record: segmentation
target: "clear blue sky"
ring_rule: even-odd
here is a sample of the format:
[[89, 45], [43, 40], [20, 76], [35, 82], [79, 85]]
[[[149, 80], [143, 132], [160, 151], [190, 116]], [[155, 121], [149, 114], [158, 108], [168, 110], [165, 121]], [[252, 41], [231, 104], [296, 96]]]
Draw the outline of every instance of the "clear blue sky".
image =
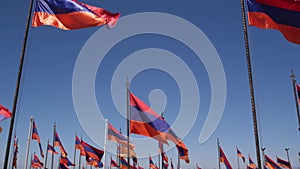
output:
[[[191, 162], [188, 166], [182, 160], [182, 168], [193, 168], [197, 162], [202, 168], [218, 168], [218, 158], [216, 141], [219, 137], [221, 145], [233, 167], [237, 169], [236, 150], [236, 145], [245, 156], [250, 155], [256, 163], [255, 147], [245, 52], [242, 25], [240, 2], [236, 1], [201, 1], [197, 0], [185, 1], [174, 0], [160, 1], [156, 0], [148, 1], [133, 0], [119, 1], [86, 0], [81, 2], [104, 8], [112, 12], [121, 12], [121, 18], [115, 29], [109, 30], [109, 34], [97, 39], [94, 53], [101, 55], [103, 59], [96, 72], [94, 84], [95, 97], [102, 115], [106, 118], [117, 128], [121, 128], [124, 133], [126, 129], [124, 116], [126, 99], [122, 94], [125, 90], [126, 72], [116, 73], [117, 80], [125, 83], [112, 89], [112, 77], [119, 64], [127, 57], [146, 57], [142, 50], [150, 48], [156, 48], [171, 52], [188, 66], [194, 76], [200, 96], [196, 101], [199, 105], [198, 116], [182, 122], [181, 126], [191, 126], [190, 130], [183, 135], [177, 132], [189, 149]], [[86, 107], [87, 117], [94, 120], [89, 124], [80, 125], [83, 119], [76, 112], [72, 89], [75, 66], [80, 57], [80, 52], [90, 37], [96, 34], [99, 29], [107, 31], [105, 27], [96, 27], [72, 31], [64, 31], [48, 26], [43, 26], [38, 28], [30, 28], [22, 83], [15, 126], [20, 148], [18, 161], [19, 167], [23, 167], [30, 116], [35, 118], [41, 140], [45, 152], [47, 139], [52, 141], [53, 127], [55, 121], [57, 125], [57, 130], [62, 142], [69, 154], [69, 158], [73, 160], [75, 132], [86, 141], [97, 147], [104, 147], [102, 138], [91, 139], [88, 133], [104, 133], [104, 124], [99, 114]], [[279, 31], [266, 30], [250, 27], [249, 31], [250, 49], [252, 62], [254, 86], [260, 134], [261, 147], [266, 147], [266, 153], [275, 160], [276, 155], [286, 159], [285, 148], [290, 148], [290, 159], [294, 167], [299, 166], [299, 134], [292, 86], [290, 77], [292, 68], [297, 78], [300, 82], [300, 46], [286, 41]], [[199, 136], [210, 108], [212, 95], [210, 77], [205, 63], [191, 50], [189, 45], [173, 37], [157, 34], [141, 34], [126, 38], [113, 46], [105, 56], [96, 51], [109, 42], [109, 36], [118, 37], [113, 33], [122, 30], [131, 30], [124, 27], [129, 25], [121, 21], [125, 16], [143, 12], [157, 12], [170, 14], [178, 17], [194, 25], [205, 34], [215, 48], [223, 67], [226, 80], [226, 86], [219, 86], [226, 89], [226, 100], [222, 118], [213, 134], [203, 143], [199, 143]], [[12, 109], [17, 72], [24, 34], [29, 1], [12, 1], [3, 2], [0, 16], [2, 21], [0, 37], [1, 42], [0, 93], [0, 104]], [[193, 85], [188, 83], [189, 77], [184, 73], [173, 76], [158, 69], [147, 69], [137, 74], [131, 80], [130, 88], [133, 93], [148, 104], [153, 95], [156, 105], [152, 105], [154, 110], [160, 113], [164, 110], [166, 119], [170, 124], [174, 124], [180, 113], [189, 117], [189, 109], [180, 112], [180, 103], [184, 101], [190, 103], [196, 102], [192, 98], [197, 95], [196, 91], [182, 101], [176, 78], [186, 79], [187, 87], [192, 89]], [[0, 125], [4, 129], [0, 136], [0, 166], [2, 166], [6, 147], [7, 133], [10, 120], [5, 120]], [[157, 151], [150, 148], [148, 144], [141, 145], [137, 143], [136, 150], [137, 154], [148, 154]], [[124, 98], [123, 103], [113, 101], [111, 90], [121, 90], [120, 95]], [[176, 32], [182, 36], [191, 35], [191, 30], [181, 30], [180, 27], [171, 27], [170, 32]], [[150, 26], [149, 30], [166, 28], [170, 26], [169, 21]], [[134, 30], [144, 26], [148, 20], [139, 20], [130, 25]], [[30, 152], [39, 152], [37, 142], [32, 140]], [[141, 155], [141, 165], [147, 169], [148, 165], [147, 156]], [[176, 152], [173, 148], [166, 153], [176, 162]], [[169, 68], [181, 71], [179, 66], [170, 61]], [[115, 143], [108, 142], [108, 149], [114, 151]], [[131, 70], [142, 62], [125, 66]], [[89, 76], [87, 65], [82, 77]], [[199, 43], [199, 49], [205, 51], [204, 44]], [[161, 64], [163, 59], [157, 59], [153, 61]], [[121, 104], [121, 112], [114, 104]], [[88, 83], [83, 78], [82, 84]], [[87, 126], [95, 129], [90, 131]], [[170, 54], [161, 51], [157, 53]], [[195, 109], [193, 104], [190, 109]], [[166, 107], [162, 103], [166, 101]], [[195, 121], [194, 125], [189, 121]], [[133, 135], [136, 139], [140, 137]]]

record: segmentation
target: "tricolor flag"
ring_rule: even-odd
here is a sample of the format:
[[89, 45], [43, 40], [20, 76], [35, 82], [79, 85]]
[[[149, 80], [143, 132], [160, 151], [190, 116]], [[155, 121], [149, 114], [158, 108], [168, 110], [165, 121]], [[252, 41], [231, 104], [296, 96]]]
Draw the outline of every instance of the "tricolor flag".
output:
[[118, 167], [117, 163], [111, 158], [110, 167]]
[[85, 151], [86, 156], [86, 160], [87, 159], [91, 158], [98, 161], [99, 162], [101, 162], [102, 156], [103, 158], [104, 151], [94, 147], [87, 143], [82, 140], [81, 139], [81, 144], [83, 147]]
[[248, 10], [248, 21], [250, 26], [255, 26], [259, 28], [266, 29], [272, 29], [280, 31], [287, 40], [294, 43], [300, 44], [300, 21], [299, 23], [300, 15], [300, 2], [296, 0], [247, 0]]
[[60, 161], [60, 164], [62, 164], [66, 166], [75, 166], [75, 164], [71, 162], [68, 158], [61, 155], [60, 159], [59, 163]]
[[156, 167], [151, 157], [149, 157], [149, 168], [153, 169], [157, 168]]
[[123, 169], [127, 169], [129, 164], [128, 163], [122, 156], [120, 160], [121, 165], [120, 168]]
[[32, 168], [43, 168], [43, 164], [35, 154], [34, 152], [34, 156], [33, 159], [31, 163]]
[[265, 164], [267, 168], [268, 166], [268, 169], [281, 169], [281, 167], [269, 157], [266, 155], [265, 156]]
[[141, 100], [132, 93], [130, 91], [130, 132], [136, 134], [142, 135], [156, 139], [164, 143], [168, 144], [167, 140], [171, 140], [175, 143], [179, 153], [180, 157], [180, 159], [184, 159], [189, 164], [188, 150], [187, 148], [182, 141], [175, 133], [170, 127], [170, 125], [160, 116], [155, 112]]
[[97, 159], [92, 158], [87, 155], [86, 156], [86, 163], [89, 165], [93, 166], [97, 168], [102, 168], [103, 167], [103, 163], [102, 162], [97, 160]]
[[[127, 146], [127, 139], [121, 132], [116, 129], [109, 123], [108, 122], [107, 131], [107, 138], [108, 140], [113, 141], [120, 144]], [[134, 149], [135, 145], [130, 142], [129, 145], [131, 149]]]
[[243, 154], [242, 154], [238, 148], [239, 147], [236, 147], [237, 151], [237, 156], [242, 158], [242, 159], [245, 164], [245, 158]]
[[79, 149], [80, 150], [80, 154], [81, 156], [85, 156], [85, 151], [82, 145], [81, 146], [81, 141], [76, 135], [75, 140], [75, 149]]
[[277, 157], [277, 161], [278, 165], [284, 168], [291, 169], [292, 169], [291, 163], [289, 161], [281, 159], [282, 158]]
[[219, 158], [220, 162], [224, 164], [226, 167], [226, 169], [232, 169], [232, 167], [229, 162], [226, 156], [225, 155], [225, 154], [220, 146], [219, 147]]
[[6, 119], [11, 117], [12, 115], [12, 114], [8, 109], [1, 105], [0, 106], [0, 121], [2, 121]]
[[50, 153], [58, 154], [59, 153], [55, 151], [54, 147], [49, 144], [47, 146], [47, 151]]
[[300, 106], [300, 85], [298, 84], [296, 84], [296, 89], [298, 97], [298, 103]]
[[163, 169], [167, 169], [169, 165], [169, 163], [168, 158], [165, 152], [163, 152], [162, 155], [163, 165]]
[[112, 13], [102, 8], [97, 7], [85, 4], [80, 2], [76, 0], [37, 0], [34, 14], [32, 22], [32, 26], [35, 27], [46, 25], [52, 26], [60, 29], [67, 30], [72, 30], [91, 27], [96, 26], [107, 25], [110, 27], [114, 27], [116, 24], [120, 16], [120, 13]]
[[65, 156], [63, 157], [67, 156], [67, 153], [62, 144], [57, 132], [55, 130], [54, 144], [54, 146], [59, 146], [60, 147], [60, 151], [62, 155], [63, 156]]
[[249, 163], [248, 167], [252, 169], [256, 169], [257, 167], [255, 163], [253, 161], [249, 155]]
[[40, 153], [42, 157], [43, 158], [44, 158], [44, 154], [42, 148], [40, 139], [36, 125], [35, 121], [33, 121], [32, 137], [33, 140], [37, 140], [39, 145]]

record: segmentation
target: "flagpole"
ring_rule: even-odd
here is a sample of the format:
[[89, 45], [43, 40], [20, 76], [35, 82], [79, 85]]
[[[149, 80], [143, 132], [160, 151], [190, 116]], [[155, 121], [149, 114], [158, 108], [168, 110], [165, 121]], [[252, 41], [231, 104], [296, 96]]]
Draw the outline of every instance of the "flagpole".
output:
[[218, 152], [218, 165], [219, 169], [221, 169], [220, 164], [220, 149], [219, 142], [219, 138], [217, 138], [217, 142]]
[[103, 169], [105, 169], [106, 165], [106, 152], [107, 138], [107, 131], [108, 119], [106, 119], [105, 122], [105, 130], [104, 134], [105, 132], [104, 141], [104, 158], [103, 156], [104, 161], [103, 165]]
[[[81, 152], [82, 150], [80, 148], [79, 160], [79, 164], [78, 169], [81, 169]], [[81, 135], [80, 141], [82, 140], [82, 136]], [[81, 144], [82, 143], [80, 143], [80, 144]], [[81, 147], [82, 147], [82, 146], [81, 145]]]
[[25, 158], [24, 169], [27, 169], [28, 162], [28, 158], [30, 146], [31, 137], [32, 129], [33, 117], [30, 117], [30, 122], [28, 134], [27, 141], [26, 154]]
[[[240, 169], [239, 161], [239, 157], [237, 153], [237, 159], [238, 169]], [[238, 147], [236, 146], [237, 151], [238, 149]]]
[[7, 142], [5, 157], [4, 162], [4, 169], [7, 169], [8, 165], [8, 161], [10, 150], [12, 135], [14, 126], [14, 122], [16, 113], [16, 111], [18, 100], [20, 86], [22, 74], [24, 61], [26, 47], [29, 28], [31, 17], [33, 2], [33, 0], [30, 0], [30, 3], [27, 16], [27, 20], [26, 25], [24, 37], [23, 41], [23, 45], [19, 63], [19, 65], [17, 78], [16, 85], [14, 99], [12, 111], [12, 115], [10, 123], [10, 125]]
[[295, 88], [296, 84], [295, 76], [292, 69], [291, 72], [292, 73], [291, 76], [292, 82], [294, 93], [295, 102], [296, 108], [298, 119], [298, 123], [299, 127], [298, 129], [300, 132], [300, 118], [299, 105], [297, 104], [299, 104], [297, 100], [296, 87]]
[[180, 155], [178, 150], [178, 157], [177, 155], [178, 159], [177, 158], [178, 162], [177, 169], [180, 169]]
[[250, 54], [248, 36], [248, 34], [246, 22], [246, 18], [245, 5], [244, 0], [240, 0], [241, 4], [242, 11], [242, 15], [244, 34], [244, 38], [246, 53], [247, 64], [248, 72], [248, 76], [250, 92], [251, 102], [252, 112], [253, 124], [255, 140], [256, 148], [256, 153], [257, 159], [258, 169], [261, 169], [261, 163], [260, 150], [259, 139], [257, 123], [256, 110], [255, 102], [254, 91], [252, 75], [251, 61]]
[[160, 152], [158, 156], [158, 167], [160, 168], [161, 163], [160, 162], [160, 156], [162, 155], [161, 150], [161, 146], [160, 148], [161, 144], [160, 146], [160, 141], [158, 141], [158, 145]]
[[[75, 133], [75, 139], [74, 152], [74, 164], [76, 164], [76, 139], [77, 133]], [[75, 166], [73, 166], [73, 169], [75, 169]]]
[[[54, 123], [53, 130], [54, 128], [53, 133], [53, 145], [52, 143], [53, 149], [55, 147], [54, 142], [55, 144], [55, 139], [56, 127], [56, 123]], [[54, 153], [52, 153], [52, 158], [51, 165], [51, 169], [53, 169], [54, 155]]]
[[[47, 145], [46, 154], [45, 159], [45, 163], [44, 161], [45, 165], [45, 167], [44, 165], [45, 169], [47, 169], [47, 164], [48, 154], [48, 150], [49, 140], [48, 138]], [[53, 153], [54, 153], [54, 152], [53, 151]]]
[[129, 103], [129, 82], [127, 77], [126, 82], [126, 90], [127, 96], [126, 94], [127, 98], [126, 96], [127, 104], [127, 157], [128, 167], [126, 168], [130, 169], [130, 164], [129, 149], [129, 134], [130, 130], [129, 129], [130, 125], [130, 121], [129, 110], [130, 112]]

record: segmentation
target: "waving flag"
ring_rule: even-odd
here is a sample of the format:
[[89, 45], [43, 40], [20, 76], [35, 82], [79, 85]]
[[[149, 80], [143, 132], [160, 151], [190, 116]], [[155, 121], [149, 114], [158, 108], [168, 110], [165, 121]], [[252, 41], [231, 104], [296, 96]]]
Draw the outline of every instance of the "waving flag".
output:
[[[107, 130], [108, 128], [107, 133], [107, 138], [108, 140], [116, 142], [120, 144], [128, 146], [127, 145], [127, 139], [124, 135], [123, 136], [121, 132], [116, 129], [109, 123], [108, 122]], [[135, 146], [130, 142], [129, 145], [131, 149], [134, 149]]]
[[64, 164], [66, 166], [75, 166], [75, 164], [71, 162], [68, 158], [61, 155], [60, 159], [59, 163], [60, 161], [60, 164]]
[[129, 164], [128, 163], [122, 156], [120, 160], [121, 165], [120, 168], [123, 169], [127, 169]]
[[111, 27], [115, 26], [120, 16], [120, 13], [111, 13], [105, 9], [89, 5], [79, 2], [76, 0], [37, 0], [36, 6], [32, 22], [32, 26], [35, 27], [46, 25], [52, 26], [60, 29], [67, 30], [71, 30], [91, 27], [96, 26], [100, 26], [105, 24]]
[[76, 135], [75, 140], [75, 149], [79, 149], [80, 150], [80, 154], [81, 156], [85, 156], [85, 151], [82, 145], [81, 146], [81, 141]]
[[291, 163], [289, 161], [281, 159], [282, 158], [277, 157], [277, 161], [278, 165], [279, 165], [284, 168], [291, 169], [292, 169]]
[[180, 159], [184, 159], [189, 164], [188, 150], [187, 148], [182, 141], [170, 127], [170, 125], [160, 116], [142, 101], [138, 98], [132, 93], [130, 91], [130, 132], [136, 134], [142, 135], [156, 139], [164, 143], [168, 144], [167, 140], [170, 140], [175, 143], [179, 153], [180, 157]]
[[18, 146], [18, 138], [17, 140], [16, 136], [14, 136], [14, 149], [13, 158], [12, 167], [16, 169], [17, 167], [17, 160]]
[[253, 161], [249, 155], [249, 166], [248, 164], [249, 168], [254, 169], [258, 168], [257, 167], [255, 163]]
[[155, 169], [156, 167], [151, 157], [149, 157], [149, 166], [151, 169]]
[[34, 152], [34, 156], [31, 164], [32, 168], [43, 168], [43, 164], [35, 154]]
[[298, 103], [300, 106], [300, 85], [298, 84], [296, 84], [296, 89], [298, 97]]
[[11, 117], [12, 115], [12, 114], [8, 109], [1, 105], [0, 106], [0, 121], [2, 121], [6, 119]]
[[81, 144], [83, 147], [85, 151], [86, 157], [87, 159], [90, 158], [97, 160], [99, 162], [100, 162], [104, 153], [104, 151], [96, 148], [90, 145], [82, 140], [81, 139]]
[[245, 158], [243, 154], [242, 154], [238, 148], [239, 147], [236, 147], [237, 151], [237, 156], [242, 158], [242, 159], [245, 164]]
[[219, 154], [220, 152], [219, 157], [220, 162], [224, 164], [226, 167], [226, 169], [232, 169], [232, 167], [229, 162], [226, 156], [225, 155], [225, 154], [220, 146], [219, 147]]
[[118, 167], [117, 163], [111, 158], [110, 167]]
[[61, 154], [65, 157], [66, 155], [67, 157], [67, 153], [62, 144], [57, 132], [55, 130], [54, 144], [54, 146], [59, 146]]
[[247, 0], [248, 10], [248, 21], [250, 26], [255, 26], [259, 28], [266, 29], [272, 29], [280, 31], [287, 40], [294, 43], [300, 44], [300, 21], [299, 23], [300, 15], [300, 2], [295, 0]]
[[167, 169], [169, 165], [169, 161], [167, 156], [165, 152], [163, 152], [162, 155], [163, 165], [163, 169]]
[[49, 144], [47, 146], [47, 151], [50, 153], [58, 154], [59, 153], [55, 151], [54, 147]]
[[40, 153], [43, 158], [44, 158], [44, 154], [42, 148], [40, 139], [37, 128], [34, 120], [33, 122], [32, 137], [33, 140], [37, 140], [39, 145]]
[[269, 157], [266, 155], [265, 156], [265, 164], [267, 168], [268, 166], [268, 169], [281, 169], [281, 167]]

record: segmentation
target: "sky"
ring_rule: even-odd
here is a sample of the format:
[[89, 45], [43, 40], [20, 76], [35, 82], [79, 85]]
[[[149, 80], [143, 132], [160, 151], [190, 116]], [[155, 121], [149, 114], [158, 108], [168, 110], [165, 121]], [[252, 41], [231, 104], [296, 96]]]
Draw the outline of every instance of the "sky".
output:
[[[129, 90], [160, 114], [164, 112], [164, 117], [189, 149], [190, 165], [181, 160], [181, 168], [194, 168], [196, 163], [203, 168], [218, 168], [217, 138], [233, 168], [237, 168], [236, 146], [247, 158], [249, 154], [256, 164], [255, 144], [243, 32], [240, 1], [209, 1], [195, 0], [185, 1], [173, 0], [157, 1], [126, 0], [122, 1], [82, 0], [81, 2], [121, 13], [121, 17], [115, 28], [109, 30], [104, 26], [94, 27], [71, 31], [60, 30], [54, 27], [44, 26], [36, 28], [30, 27], [28, 37], [22, 80], [14, 130], [19, 140], [18, 166], [23, 168], [30, 117], [34, 117], [45, 153], [47, 140], [52, 140], [54, 122], [63, 145], [69, 154], [69, 158], [73, 160], [74, 152], [75, 133], [91, 145], [104, 149], [105, 118], [115, 127], [126, 134], [126, 78], [130, 83]], [[300, 49], [298, 45], [288, 42], [277, 30], [265, 30], [254, 27], [248, 27], [249, 40], [256, 106], [259, 131], [260, 146], [266, 148], [266, 154], [275, 160], [276, 156], [287, 159], [285, 148], [289, 148], [290, 159], [293, 166], [298, 168], [300, 150], [298, 124], [292, 83], [290, 77], [292, 68], [297, 79], [300, 79], [299, 56]], [[1, 45], [0, 90], [0, 104], [12, 109], [17, 74], [24, 35], [29, 1], [3, 1], [0, 17], [2, 21], [0, 36]], [[148, 168], [148, 156], [151, 155], [157, 164], [157, 143], [151, 139], [131, 134], [140, 163], [144, 168]], [[0, 122], [3, 131], [0, 135], [0, 166], [3, 165], [10, 119]], [[174, 144], [170, 142], [165, 148], [168, 156], [176, 166], [177, 156]], [[116, 144], [107, 140], [106, 148], [108, 152], [107, 159], [115, 152]], [[37, 143], [34, 139], [30, 145], [30, 154], [39, 152]], [[241, 168], [247, 167], [240, 161]], [[221, 164], [221, 169], [226, 167]]]

